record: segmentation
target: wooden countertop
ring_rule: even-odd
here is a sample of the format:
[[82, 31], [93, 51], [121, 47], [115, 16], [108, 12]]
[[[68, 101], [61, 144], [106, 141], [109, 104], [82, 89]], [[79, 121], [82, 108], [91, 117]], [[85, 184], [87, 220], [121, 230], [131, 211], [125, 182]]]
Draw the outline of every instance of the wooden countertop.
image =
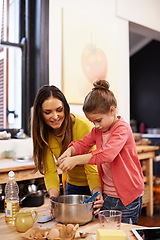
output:
[[[10, 170], [14, 171], [21, 170], [31, 169], [31, 170], [35, 169], [35, 166], [34, 161], [27, 161], [29, 162], [23, 161], [16, 161], [12, 159], [0, 159], [0, 173], [7, 172], [11, 171]], [[59, 174], [63, 172], [57, 167], [58, 168], [58, 172]]]
[[[15, 172], [15, 179], [16, 181], [20, 181], [38, 178], [42, 178], [43, 176], [38, 170], [36, 173], [34, 172], [35, 166], [34, 161], [24, 162], [26, 161], [16, 161], [12, 159], [0, 159], [0, 184], [3, 184], [7, 182], [8, 180], [8, 172], [12, 170], [13, 171]], [[57, 170], [60, 175], [62, 173], [61, 168], [60, 170], [57, 166]]]
[[[18, 233], [15, 228], [10, 226], [5, 223], [5, 215], [4, 213], [0, 213], [0, 235], [2, 239], [5, 239], [10, 240], [8, 239], [17, 240], [22, 240], [22, 233]], [[22, 208], [21, 207], [20, 211], [29, 210], [37, 210], [38, 214], [38, 220], [44, 217], [49, 216], [50, 216], [49, 203], [49, 199], [47, 198], [45, 198], [45, 204], [39, 207], [26, 208], [28, 207]], [[79, 228], [76, 234], [76, 238], [74, 239], [81, 239], [79, 235], [79, 231], [94, 232], [96, 233], [96, 231], [100, 226], [98, 220], [99, 219], [94, 219], [94, 220], [87, 224], [79, 227]], [[123, 230], [128, 236], [130, 240], [134, 240], [137, 238], [135, 238], [130, 230], [131, 229], [137, 227], [141, 227], [129, 224], [123, 224], [122, 222], [121, 226], [121, 230]], [[56, 226], [57, 222], [54, 220], [52, 221], [44, 224], [40, 224], [36, 222], [33, 227], [48, 228], [53, 228]], [[93, 238], [89, 236], [85, 239], [88, 240]]]
[[159, 146], [145, 145], [138, 145], [137, 147], [136, 145], [137, 151], [138, 154], [144, 152], [154, 151], [159, 149]]
[[[34, 169], [35, 167], [35, 166], [34, 162], [30, 161], [31, 162], [24, 162], [20, 161], [22, 162], [15, 161], [12, 159], [0, 159], [0, 173], [7, 172], [8, 172], [12, 169], [14, 171], [26, 169]], [[144, 145], [140, 145], [138, 146], [137, 147], [137, 152], [140, 153], [145, 152], [154, 151], [159, 149], [159, 146]]]
[[[21, 181], [30, 179], [43, 177], [43, 175], [38, 172], [34, 173], [35, 165], [33, 161], [27, 162], [20, 161], [22, 162], [15, 161], [12, 159], [0, 159], [0, 184], [3, 184], [7, 182], [8, 178], [8, 172], [11, 170], [15, 172], [15, 177], [16, 181]], [[159, 147], [158, 146], [144, 145], [139, 145], [137, 146], [137, 150], [139, 157], [139, 159], [143, 158], [143, 153], [146, 154], [152, 154], [154, 151], [159, 149]], [[63, 172], [57, 167], [59, 175], [60, 174]]]
[[13, 171], [27, 169], [25, 168], [30, 169], [34, 169], [35, 167], [35, 165], [33, 161], [26, 162], [24, 161], [25, 162], [22, 161], [18, 162], [20, 161], [16, 161], [12, 159], [0, 159], [0, 173], [5, 172], [9, 172], [11, 170]]

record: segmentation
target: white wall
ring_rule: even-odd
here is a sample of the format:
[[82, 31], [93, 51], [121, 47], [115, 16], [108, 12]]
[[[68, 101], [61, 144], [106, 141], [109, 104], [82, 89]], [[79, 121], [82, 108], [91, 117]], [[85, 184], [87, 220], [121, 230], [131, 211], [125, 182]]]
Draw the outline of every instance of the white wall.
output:
[[[49, 37], [49, 51], [50, 55], [49, 58], [50, 67], [49, 76], [49, 80], [50, 84], [54, 84], [62, 90], [62, 32], [61, 11], [62, 7], [80, 11], [83, 13], [94, 16], [96, 18], [101, 18], [104, 23], [104, 31], [106, 26], [107, 21], [110, 20], [116, 25], [118, 33], [118, 46], [112, 46], [117, 47], [118, 75], [117, 83], [118, 91], [118, 112], [125, 120], [129, 122], [130, 118], [130, 98], [129, 93], [130, 89], [129, 80], [129, 21], [131, 21], [144, 26], [155, 30], [160, 31], [160, 24], [159, 26], [160, 18], [159, 12], [160, 6], [160, 0], [80, 0], [50, 0], [50, 8]], [[71, 105], [71, 112], [76, 113], [83, 114], [81, 105]]]
[[5, 158], [5, 151], [12, 151], [12, 149], [15, 153], [15, 154], [14, 158], [31, 157], [33, 154], [33, 145], [32, 140], [31, 138], [28, 138], [24, 139], [14, 139], [4, 140], [0, 140], [0, 159], [3, 158]]
[[[80, 1], [76, 0], [64, 0], [66, 1], [58, 0], [50, 0], [50, 14], [49, 31], [50, 35], [49, 42], [49, 50], [50, 54], [49, 59], [50, 65], [49, 80], [50, 84], [54, 84], [62, 90], [62, 47], [61, 16], [61, 10], [63, 7], [78, 11], [91, 16], [98, 19], [102, 19], [104, 23], [104, 32], [105, 30], [105, 26], [108, 20], [111, 20], [114, 25], [117, 29], [118, 33], [118, 48], [116, 45], [117, 50], [117, 59], [114, 60], [118, 62], [118, 69], [116, 69], [118, 77], [116, 85], [118, 89], [117, 97], [118, 99], [118, 114], [122, 115], [128, 122], [129, 120], [129, 66], [129, 51], [128, 28], [128, 22], [123, 20], [116, 17], [115, 1], [111, 0], [84, 0]], [[83, 114], [81, 105], [71, 105], [71, 112]]]
[[118, 16], [128, 21], [130, 21], [143, 26], [159, 32], [160, 32], [160, 1], [158, 0], [116, 0], [116, 2], [117, 16]]

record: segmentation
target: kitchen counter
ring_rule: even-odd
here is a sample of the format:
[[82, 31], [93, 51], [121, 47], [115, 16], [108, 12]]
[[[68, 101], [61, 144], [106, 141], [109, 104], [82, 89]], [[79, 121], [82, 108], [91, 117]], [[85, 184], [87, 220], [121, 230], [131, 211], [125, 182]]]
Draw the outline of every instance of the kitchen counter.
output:
[[138, 145], [137, 147], [137, 151], [139, 159], [141, 162], [142, 169], [144, 177], [144, 185], [145, 183], [144, 194], [142, 200], [143, 200], [142, 205], [142, 207], [146, 207], [146, 212], [147, 216], [153, 216], [153, 162], [155, 155], [155, 150], [159, 150], [159, 146], [143, 145]]
[[[4, 213], [0, 213], [0, 235], [2, 239], [5, 239], [10, 240], [8, 239], [15, 240], [22, 240], [22, 233], [18, 233], [15, 228], [10, 226], [5, 223], [5, 215]], [[36, 210], [38, 213], [38, 219], [40, 219], [42, 218], [50, 215], [49, 204], [49, 199], [47, 198], [45, 198], [45, 204], [39, 207], [26, 208], [21, 208], [20, 211], [24, 211], [25, 210], [29, 211], [32, 210]], [[74, 239], [84, 239], [79, 237], [79, 231], [94, 232], [96, 233], [96, 231], [100, 226], [98, 220], [99, 219], [94, 219], [89, 223], [79, 227], [79, 228], [76, 234], [76, 238]], [[137, 227], [142, 227], [129, 224], [123, 224], [122, 222], [121, 226], [121, 230], [123, 230], [128, 236], [130, 240], [136, 240], [136, 238], [135, 238], [130, 230], [131, 229]], [[33, 227], [48, 228], [53, 228], [56, 226], [57, 222], [54, 220], [44, 224], [40, 224], [36, 222]], [[91, 236], [89, 236], [85, 239], [87, 240], [92, 239]]]
[[138, 145], [137, 147], [136, 145], [137, 151], [138, 154], [142, 153], [151, 152], [159, 149], [159, 146], [144, 145]]
[[[144, 174], [144, 178], [145, 188], [143, 199], [143, 207], [147, 207], [147, 215], [152, 217], [153, 213], [153, 160], [155, 156], [155, 150], [159, 150], [159, 146], [143, 145], [138, 145], [137, 148], [138, 157], [142, 163], [142, 169]], [[15, 181], [19, 181], [32, 179], [44, 177], [43, 176], [39, 171], [35, 173], [34, 174], [34, 169], [35, 167], [34, 162], [17, 162], [12, 159], [0, 159], [0, 184], [5, 184], [8, 180], [8, 172], [11, 170], [15, 172]], [[58, 174], [62, 173], [60, 169], [58, 169]]]
[[[8, 174], [10, 170], [14, 171], [15, 175], [15, 179], [16, 181], [20, 181], [32, 179], [41, 178], [44, 176], [38, 171], [36, 173], [34, 172], [35, 166], [34, 161], [25, 162], [21, 161], [16, 161], [12, 159], [0, 159], [0, 184], [3, 184], [7, 182], [8, 180]], [[59, 169], [58, 168], [58, 173], [60, 174], [63, 172]]]
[[35, 173], [34, 172], [35, 166], [34, 162], [21, 162], [15, 161], [12, 159], [0, 159], [0, 184], [3, 184], [7, 182], [8, 180], [8, 172], [12, 170], [13, 171], [15, 172], [15, 180], [17, 181], [21, 181], [30, 179], [43, 177], [43, 176], [39, 171]]

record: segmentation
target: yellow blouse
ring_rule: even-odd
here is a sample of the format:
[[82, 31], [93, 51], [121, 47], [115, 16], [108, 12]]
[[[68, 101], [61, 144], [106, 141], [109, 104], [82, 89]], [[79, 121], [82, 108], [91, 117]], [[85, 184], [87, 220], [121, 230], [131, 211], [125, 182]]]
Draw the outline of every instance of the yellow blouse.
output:
[[[83, 165], [78, 165], [73, 169], [67, 172], [67, 182], [73, 185], [78, 186], [89, 186], [91, 192], [96, 187], [101, 187], [99, 176], [96, 165], [92, 165], [87, 164]], [[57, 167], [54, 161], [54, 159], [51, 152], [48, 147], [47, 153], [46, 164], [46, 169], [44, 177], [45, 183], [47, 190], [54, 188], [60, 191], [60, 183], [59, 176], [57, 172]], [[75, 116], [75, 122], [72, 130], [73, 136], [73, 141], [76, 141], [80, 139], [85, 135], [89, 133], [93, 127], [92, 123], [86, 118], [82, 116], [77, 115], [73, 115]], [[62, 146], [58, 141], [58, 138], [52, 135], [51, 134], [49, 141], [50, 146], [52, 150], [57, 159], [60, 155], [61, 150]]]

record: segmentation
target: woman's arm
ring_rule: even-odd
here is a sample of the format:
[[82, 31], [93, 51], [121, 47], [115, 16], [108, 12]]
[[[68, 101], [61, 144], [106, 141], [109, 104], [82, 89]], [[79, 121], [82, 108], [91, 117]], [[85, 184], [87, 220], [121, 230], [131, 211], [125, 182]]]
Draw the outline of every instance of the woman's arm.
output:
[[47, 149], [46, 161], [45, 166], [45, 170], [44, 179], [46, 188], [50, 196], [54, 197], [58, 197], [56, 196], [59, 195], [60, 189], [60, 183], [59, 176], [57, 171], [57, 167], [55, 163], [53, 158], [52, 153], [50, 150], [51, 149]]

